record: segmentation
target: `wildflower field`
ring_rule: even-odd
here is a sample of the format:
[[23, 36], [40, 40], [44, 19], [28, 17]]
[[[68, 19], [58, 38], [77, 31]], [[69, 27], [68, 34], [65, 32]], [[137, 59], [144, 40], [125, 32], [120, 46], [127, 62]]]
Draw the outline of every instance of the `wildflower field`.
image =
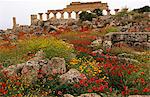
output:
[[[100, 45], [99, 47], [93, 48], [89, 46], [97, 37], [102, 35], [101, 33], [88, 31], [83, 31], [79, 32], [65, 32], [57, 34], [51, 34], [50, 36], [46, 36], [32, 37], [28, 39], [23, 39], [12, 41], [10, 41], [8, 45], [1, 47], [0, 52], [0, 96], [3, 97], [51, 97], [49, 96], [56, 97], [63, 97], [64, 94], [70, 94], [76, 96], [87, 93], [96, 93], [103, 97], [120, 97], [132, 95], [150, 95], [150, 51], [143, 50], [141, 54], [133, 53], [137, 51], [132, 48], [123, 45], [119, 47], [117, 46], [107, 49], [104, 48]], [[33, 69], [30, 68], [30, 70], [26, 68], [20, 69], [15, 74], [14, 72], [10, 73], [8, 72], [12, 71], [13, 66], [19, 66], [16, 64], [21, 64], [35, 57], [37, 52], [41, 50], [44, 52], [44, 60], [49, 60], [53, 58], [53, 57], [57, 57], [64, 58], [67, 72], [71, 69], [77, 69], [81, 74], [81, 78], [76, 81], [72, 83], [65, 82], [61, 82], [60, 79], [61, 74], [65, 74], [61, 72], [63, 71], [57, 72], [53, 69], [51, 74], [47, 74], [46, 70], [52, 65], [52, 64], [45, 68], [35, 69], [39, 66], [32, 67]], [[123, 53], [132, 54], [132, 58], [137, 60], [141, 63], [132, 63], [134, 64], [119, 61], [116, 55]], [[103, 52], [101, 54], [92, 52], [96, 49], [103, 49]], [[7, 41], [0, 41], [0, 43], [4, 43]], [[9, 67], [11, 69], [5, 69]]]

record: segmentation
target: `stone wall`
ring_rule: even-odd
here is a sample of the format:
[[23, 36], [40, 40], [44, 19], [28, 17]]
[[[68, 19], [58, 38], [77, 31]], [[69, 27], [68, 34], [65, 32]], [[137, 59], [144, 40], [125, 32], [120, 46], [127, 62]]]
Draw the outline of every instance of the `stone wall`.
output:
[[150, 50], [150, 32], [114, 32], [106, 34], [105, 39], [110, 41], [113, 43], [111, 44], [121, 43], [125, 43], [131, 46], [139, 47], [143, 48], [142, 47]]

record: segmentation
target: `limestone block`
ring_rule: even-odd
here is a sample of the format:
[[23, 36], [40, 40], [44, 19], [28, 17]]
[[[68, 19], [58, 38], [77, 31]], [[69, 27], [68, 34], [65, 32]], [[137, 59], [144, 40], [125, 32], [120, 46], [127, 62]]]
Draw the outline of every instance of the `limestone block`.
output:
[[84, 79], [86, 79], [86, 77], [77, 70], [75, 69], [70, 69], [68, 72], [60, 76], [60, 81], [63, 83], [67, 83], [65, 82], [70, 83], [79, 82], [79, 80]]
[[50, 63], [48, 63], [50, 67], [50, 69], [52, 72], [50, 73], [55, 74], [61, 74], [66, 73], [66, 67], [64, 58], [55, 57], [51, 59], [52, 60], [48, 62]]

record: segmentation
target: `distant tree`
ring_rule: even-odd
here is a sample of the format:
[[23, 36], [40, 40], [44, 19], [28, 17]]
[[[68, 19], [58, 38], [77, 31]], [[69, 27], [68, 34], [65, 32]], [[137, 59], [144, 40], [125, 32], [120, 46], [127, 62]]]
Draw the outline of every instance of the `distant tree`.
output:
[[144, 7], [132, 10], [139, 13], [147, 12], [150, 12], [150, 7], [148, 6], [144, 6]]
[[102, 10], [100, 9], [96, 9], [92, 12], [94, 13], [98, 16], [103, 16]]
[[87, 21], [85, 20], [92, 21], [92, 19], [96, 17], [97, 16], [92, 13], [88, 13], [90, 12], [83, 11], [83, 12], [79, 14], [79, 17], [81, 21]]

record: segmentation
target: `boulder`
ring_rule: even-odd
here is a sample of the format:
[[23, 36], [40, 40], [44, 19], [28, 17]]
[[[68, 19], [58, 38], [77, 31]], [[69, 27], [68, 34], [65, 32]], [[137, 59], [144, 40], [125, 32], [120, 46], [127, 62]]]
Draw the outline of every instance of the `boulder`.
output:
[[84, 79], [86, 79], [86, 76], [80, 73], [78, 70], [74, 69], [70, 69], [68, 72], [60, 76], [60, 81], [63, 83], [67, 83], [65, 82], [70, 83], [72, 83], [70, 84], [77, 82], [79, 82], [79, 80]]
[[52, 74], [61, 74], [66, 73], [66, 67], [64, 58], [55, 57], [51, 59], [48, 64], [49, 64], [50, 67], [49, 67], [52, 72]]

